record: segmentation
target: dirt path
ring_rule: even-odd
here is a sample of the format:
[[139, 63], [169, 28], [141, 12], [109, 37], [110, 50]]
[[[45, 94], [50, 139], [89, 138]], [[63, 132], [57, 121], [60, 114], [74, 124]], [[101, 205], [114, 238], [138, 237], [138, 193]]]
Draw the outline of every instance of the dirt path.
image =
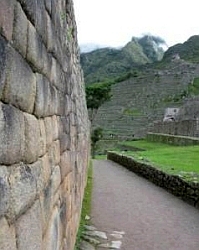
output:
[[113, 230], [125, 232], [122, 242], [121, 250], [199, 250], [199, 210], [189, 205], [146, 180], [138, 176], [115, 163], [104, 160], [100, 161], [94, 160], [94, 180], [93, 197], [91, 218], [94, 225], [100, 230], [107, 232], [112, 232]]

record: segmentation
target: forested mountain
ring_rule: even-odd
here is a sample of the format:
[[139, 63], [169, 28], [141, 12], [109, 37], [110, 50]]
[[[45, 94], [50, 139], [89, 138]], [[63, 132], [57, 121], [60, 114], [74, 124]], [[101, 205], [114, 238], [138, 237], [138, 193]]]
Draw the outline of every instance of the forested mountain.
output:
[[158, 37], [147, 35], [141, 38], [137, 38], [133, 37], [131, 41], [127, 43], [124, 47], [120, 49], [110, 48], [106, 48], [98, 49], [88, 53], [81, 53], [81, 64], [84, 72], [85, 82], [90, 83], [103, 81], [107, 79], [114, 78], [119, 76], [142, 65], [155, 62], [162, 59], [164, 52], [161, 46], [165, 44], [164, 40]]

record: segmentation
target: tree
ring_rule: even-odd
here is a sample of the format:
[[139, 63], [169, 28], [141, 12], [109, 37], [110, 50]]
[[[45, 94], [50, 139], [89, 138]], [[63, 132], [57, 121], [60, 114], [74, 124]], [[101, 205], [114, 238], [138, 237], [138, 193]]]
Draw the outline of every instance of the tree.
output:
[[87, 85], [86, 88], [86, 94], [87, 106], [89, 113], [89, 118], [91, 122], [91, 147], [92, 155], [93, 159], [95, 157], [96, 145], [99, 140], [102, 139], [103, 135], [103, 129], [100, 127], [93, 127], [93, 122], [96, 115], [100, 106], [111, 98], [111, 84], [107, 83], [95, 83], [97, 84]]
[[107, 83], [97, 83], [90, 85], [86, 86], [86, 93], [87, 107], [89, 111], [89, 118], [91, 122], [91, 126], [97, 113], [100, 106], [107, 101], [109, 101], [112, 95], [111, 94], [111, 84]]

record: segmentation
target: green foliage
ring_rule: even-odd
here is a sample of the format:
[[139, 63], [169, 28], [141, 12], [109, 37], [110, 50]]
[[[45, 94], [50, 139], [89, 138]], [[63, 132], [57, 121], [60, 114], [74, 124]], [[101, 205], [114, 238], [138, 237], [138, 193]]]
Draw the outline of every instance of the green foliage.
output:
[[199, 77], [195, 77], [197, 78], [194, 78], [193, 84], [189, 85], [188, 90], [188, 92], [189, 94], [194, 96], [199, 95]]
[[87, 180], [87, 184], [84, 192], [84, 196], [82, 205], [81, 218], [78, 232], [76, 241], [75, 250], [79, 250], [80, 249], [79, 246], [83, 230], [84, 230], [84, 225], [88, 224], [88, 221], [85, 220], [86, 215], [90, 215], [91, 209], [91, 199], [92, 195], [93, 179], [93, 172], [92, 163], [90, 160], [90, 164], [88, 170]]
[[97, 143], [99, 141], [103, 138], [103, 129], [100, 127], [96, 127], [98, 128], [93, 128], [91, 132], [91, 143], [92, 157], [95, 158], [95, 155]]
[[95, 83], [97, 84], [87, 85], [86, 86], [86, 95], [87, 105], [88, 109], [97, 109], [105, 102], [109, 100], [110, 100], [111, 96], [111, 85], [106, 83]]
[[131, 116], [138, 116], [142, 115], [142, 112], [140, 110], [136, 109], [125, 108], [123, 111], [123, 114]]

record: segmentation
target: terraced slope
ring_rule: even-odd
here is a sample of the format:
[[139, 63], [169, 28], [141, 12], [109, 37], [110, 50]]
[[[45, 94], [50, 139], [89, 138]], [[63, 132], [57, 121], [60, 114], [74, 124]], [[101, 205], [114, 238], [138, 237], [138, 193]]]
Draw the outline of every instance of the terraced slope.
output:
[[143, 74], [142, 77], [137, 77], [131, 78], [125, 81], [112, 86], [112, 96], [111, 100], [103, 105], [99, 110], [94, 123], [104, 128], [104, 132], [108, 138], [117, 136], [126, 137], [132, 137], [139, 138], [144, 136], [154, 121], [161, 120], [163, 119], [165, 108], [170, 107], [180, 107], [183, 103], [185, 99], [184, 93], [187, 93], [188, 85], [191, 84], [194, 78], [199, 75], [198, 66], [182, 61], [171, 63], [169, 70], [153, 71], [147, 74]]

